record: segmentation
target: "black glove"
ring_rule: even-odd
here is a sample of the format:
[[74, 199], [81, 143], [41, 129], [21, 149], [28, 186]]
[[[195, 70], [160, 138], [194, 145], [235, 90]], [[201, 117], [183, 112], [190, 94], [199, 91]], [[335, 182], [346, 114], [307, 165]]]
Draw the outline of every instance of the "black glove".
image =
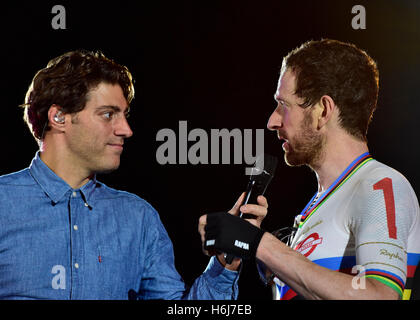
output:
[[253, 257], [255, 257], [258, 246], [265, 231], [238, 217], [225, 212], [219, 212], [215, 213], [207, 214], [207, 223], [205, 227], [206, 234], [205, 239], [204, 249], [211, 251], [214, 250], [234, 255], [234, 256], [246, 259]]

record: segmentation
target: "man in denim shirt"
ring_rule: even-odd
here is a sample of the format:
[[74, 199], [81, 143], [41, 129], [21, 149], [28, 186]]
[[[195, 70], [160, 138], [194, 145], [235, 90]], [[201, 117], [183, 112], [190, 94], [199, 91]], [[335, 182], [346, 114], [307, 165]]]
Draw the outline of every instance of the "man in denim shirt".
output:
[[[73, 51], [51, 60], [47, 66], [36, 74], [26, 96], [24, 117], [40, 148], [28, 169], [0, 177], [0, 298], [10, 299], [233, 299], [237, 297], [238, 266], [241, 262], [237, 259], [230, 265], [226, 265], [222, 256], [212, 257], [206, 269], [190, 288], [185, 285], [175, 268], [172, 244], [155, 210], [147, 202], [135, 195], [110, 188], [96, 180], [95, 173], [108, 172], [118, 168], [125, 139], [133, 135], [126, 119], [134, 92], [131, 75], [127, 68], [116, 63], [101, 54], [84, 51]], [[257, 215], [264, 216], [266, 212], [266, 204], [258, 206]]]

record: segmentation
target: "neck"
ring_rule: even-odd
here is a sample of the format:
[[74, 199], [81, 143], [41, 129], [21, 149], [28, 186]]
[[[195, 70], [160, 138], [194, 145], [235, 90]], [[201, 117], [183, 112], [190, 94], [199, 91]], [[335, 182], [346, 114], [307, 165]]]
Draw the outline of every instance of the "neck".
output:
[[50, 141], [44, 141], [41, 145], [40, 152], [40, 157], [43, 162], [58, 176], [74, 189], [79, 189], [84, 185], [93, 177], [93, 173], [82, 170], [81, 166], [77, 165], [77, 162], [71, 160], [71, 156], [67, 154], [65, 150], [61, 150], [61, 148]]
[[345, 136], [339, 137], [337, 136], [333, 139], [327, 140], [325, 147], [324, 145], [323, 155], [318, 163], [311, 166], [316, 174], [318, 182], [318, 192], [323, 192], [328, 189], [346, 168], [360, 155], [369, 151], [366, 142], [358, 140], [346, 134]]

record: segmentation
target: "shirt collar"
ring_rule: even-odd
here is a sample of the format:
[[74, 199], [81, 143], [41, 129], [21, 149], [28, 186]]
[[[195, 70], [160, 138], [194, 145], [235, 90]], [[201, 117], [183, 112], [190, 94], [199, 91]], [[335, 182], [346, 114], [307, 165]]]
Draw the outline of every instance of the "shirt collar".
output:
[[[40, 186], [50, 199], [55, 203], [59, 202], [68, 191], [71, 190], [75, 191], [64, 180], [58, 176], [41, 160], [40, 156], [40, 152], [38, 151], [32, 161], [29, 167], [30, 173], [34, 179]], [[79, 189], [87, 200], [90, 198], [96, 186], [96, 175]]]

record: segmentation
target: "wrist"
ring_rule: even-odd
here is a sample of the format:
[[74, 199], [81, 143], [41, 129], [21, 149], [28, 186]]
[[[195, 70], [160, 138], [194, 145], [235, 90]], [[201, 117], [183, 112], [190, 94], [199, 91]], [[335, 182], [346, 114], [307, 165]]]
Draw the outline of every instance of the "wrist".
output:
[[219, 212], [217, 213], [209, 214], [207, 217], [206, 234], [205, 238], [204, 249], [208, 251], [212, 250], [221, 252], [225, 252], [239, 258], [247, 259], [255, 257], [256, 251], [260, 241], [265, 232], [265, 231], [238, 217], [224, 212]]
[[256, 252], [255, 257], [261, 261], [264, 261], [264, 243], [266, 240], [268, 232], [267, 234], [267, 232], [263, 234], [256, 250]]

